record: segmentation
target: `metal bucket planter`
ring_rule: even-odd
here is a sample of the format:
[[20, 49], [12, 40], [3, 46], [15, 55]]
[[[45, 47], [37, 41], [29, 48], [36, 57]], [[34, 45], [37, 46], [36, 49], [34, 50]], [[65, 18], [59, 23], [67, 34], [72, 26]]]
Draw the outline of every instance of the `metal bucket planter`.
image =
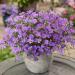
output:
[[[44, 73], [48, 71], [49, 70], [51, 58], [44, 55], [45, 56], [40, 57], [39, 56], [37, 61], [36, 61], [31, 58], [28, 58], [26, 54], [24, 56], [24, 61], [27, 68], [30, 72], [35, 73]], [[50, 58], [50, 59], [49, 60], [49, 58]]]

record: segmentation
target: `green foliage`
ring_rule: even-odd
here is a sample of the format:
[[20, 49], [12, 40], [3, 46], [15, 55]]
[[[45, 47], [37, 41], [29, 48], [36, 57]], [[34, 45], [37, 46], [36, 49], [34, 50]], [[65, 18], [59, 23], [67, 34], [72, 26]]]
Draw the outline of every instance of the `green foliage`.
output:
[[[66, 9], [67, 13], [64, 15], [62, 16], [66, 18], [67, 18], [67, 19], [72, 21], [75, 28], [75, 9], [69, 6], [64, 6]], [[72, 20], [71, 18], [72, 16]]]
[[26, 7], [30, 4], [31, 4], [35, 1], [40, 1], [38, 0], [12, 0], [16, 2], [17, 2], [19, 7], [21, 8], [25, 8]]
[[13, 53], [12, 55], [11, 53], [11, 49], [9, 48], [7, 48], [3, 50], [0, 50], [0, 62], [12, 57], [14, 57]]
[[75, 14], [75, 10], [73, 8], [69, 6], [65, 6], [66, 10], [67, 10], [69, 15]]

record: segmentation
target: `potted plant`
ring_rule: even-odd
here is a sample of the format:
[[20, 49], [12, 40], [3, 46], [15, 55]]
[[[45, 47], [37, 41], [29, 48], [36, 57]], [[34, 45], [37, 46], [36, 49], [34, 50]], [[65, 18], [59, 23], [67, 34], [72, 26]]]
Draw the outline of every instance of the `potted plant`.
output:
[[21, 53], [23, 52], [25, 55], [24, 59], [26, 66], [31, 72], [36, 73], [42, 73], [47, 71], [49, 66], [49, 58], [47, 57], [51, 56], [54, 51], [57, 51], [61, 53], [62, 54], [63, 54], [65, 46], [66, 46], [66, 42], [71, 42], [69, 43], [74, 44], [74, 40], [72, 39], [70, 27], [71, 29], [72, 25], [66, 18], [63, 18], [51, 11], [45, 12], [41, 12], [29, 10], [30, 11], [20, 13], [19, 15], [9, 17], [7, 21], [8, 23], [7, 33], [2, 42], [0, 42], [0, 47], [5, 48], [5, 46], [10, 46], [10, 49], [11, 47], [13, 53], [17, 56]]
[[6, 20], [10, 15], [13, 15], [18, 14], [18, 8], [16, 6], [12, 5], [11, 6], [4, 4], [1, 5], [1, 10], [3, 18], [3, 20], [5, 27], [7, 27]]

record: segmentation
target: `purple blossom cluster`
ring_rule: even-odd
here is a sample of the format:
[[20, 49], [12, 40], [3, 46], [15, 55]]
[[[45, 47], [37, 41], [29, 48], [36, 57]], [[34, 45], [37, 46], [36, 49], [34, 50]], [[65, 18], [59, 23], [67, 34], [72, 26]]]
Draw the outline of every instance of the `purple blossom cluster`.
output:
[[8, 27], [6, 31], [7, 31], [7, 34], [5, 38], [4, 39], [5, 43], [9, 46], [11, 47], [13, 53], [17, 55], [18, 53], [25, 52], [26, 54], [35, 58], [44, 54], [49, 55], [56, 50], [60, 52], [61, 53], [63, 53], [64, 50], [63, 50], [66, 45], [66, 42], [70, 42], [70, 43], [74, 44], [75, 41], [72, 38], [71, 30], [72, 31], [70, 28], [74, 25], [65, 18], [63, 18], [53, 12], [50, 11], [46, 12], [37, 12], [29, 10], [30, 11], [20, 13], [20, 14], [15, 16], [11, 16], [7, 19]]
[[8, 6], [10, 5], [2, 4], [1, 7], [1, 11], [3, 15], [7, 14], [12, 15], [13, 14], [17, 14], [18, 12], [18, 8], [14, 5]]

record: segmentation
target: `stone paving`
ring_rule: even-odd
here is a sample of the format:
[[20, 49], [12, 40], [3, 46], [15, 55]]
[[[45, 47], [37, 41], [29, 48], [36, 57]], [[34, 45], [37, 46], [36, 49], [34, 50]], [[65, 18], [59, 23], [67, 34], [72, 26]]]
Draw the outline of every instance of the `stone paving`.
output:
[[75, 75], [75, 60], [73, 59], [69, 59], [69, 60], [65, 58], [61, 57], [63, 56], [57, 56], [59, 57], [54, 57], [55, 62], [52, 63], [54, 64], [49, 67], [49, 72], [44, 73], [42, 74], [38, 74], [32, 73], [28, 70], [27, 70], [26, 66], [23, 61], [24, 60], [19, 61], [15, 61], [15, 58], [10, 59], [6, 60], [5, 61], [0, 63], [0, 75]]
[[[32, 73], [26, 69], [24, 62], [23, 64], [18, 65], [10, 69], [3, 74], [4, 75], [13, 75], [11, 74], [16, 75], [75, 75], [75, 70], [67, 66], [60, 64], [62, 63], [58, 63], [56, 64], [55, 62], [54, 67], [54, 69], [56, 69], [53, 73], [52, 70], [49, 74], [48, 72], [41, 74], [36, 74]], [[60, 66], [61, 66], [61, 67], [60, 68]]]

